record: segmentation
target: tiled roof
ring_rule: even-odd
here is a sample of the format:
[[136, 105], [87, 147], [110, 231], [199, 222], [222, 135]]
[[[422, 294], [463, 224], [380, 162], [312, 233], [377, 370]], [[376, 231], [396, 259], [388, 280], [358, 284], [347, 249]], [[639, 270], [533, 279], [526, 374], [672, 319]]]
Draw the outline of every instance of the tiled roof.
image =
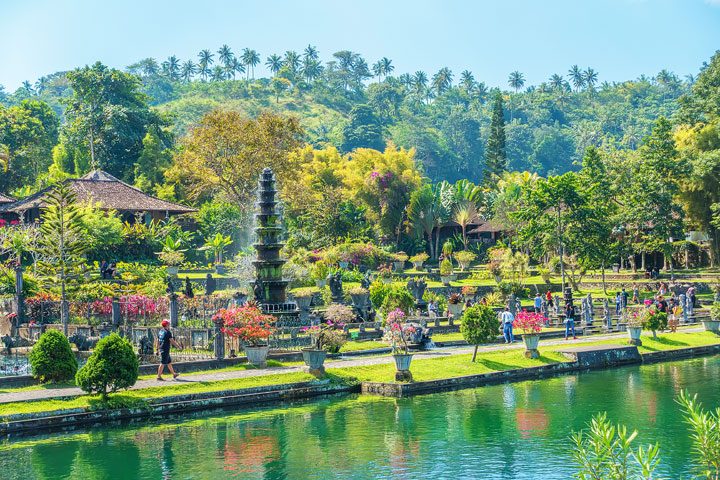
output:
[[[120, 211], [148, 212], [157, 211], [173, 213], [187, 213], [196, 211], [195, 209], [178, 204], [162, 200], [147, 194], [138, 189], [119, 180], [106, 172], [97, 170], [77, 179], [70, 179], [65, 182], [75, 193], [79, 202], [83, 203], [92, 202], [101, 204], [102, 208]], [[0, 211], [18, 212], [38, 207], [42, 207], [46, 204], [45, 197], [51, 186], [19, 201], [11, 200], [15, 203], [1, 205]]]

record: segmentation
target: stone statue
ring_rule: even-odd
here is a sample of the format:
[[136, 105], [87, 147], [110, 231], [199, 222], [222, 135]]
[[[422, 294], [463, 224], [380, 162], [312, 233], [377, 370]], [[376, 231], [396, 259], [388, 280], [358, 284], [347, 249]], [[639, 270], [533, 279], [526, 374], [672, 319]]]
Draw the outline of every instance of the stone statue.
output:
[[342, 303], [344, 298], [342, 276], [342, 274], [339, 270], [338, 272], [329, 274], [327, 277], [327, 282], [331, 292], [332, 301], [335, 303]]
[[427, 287], [427, 284], [425, 280], [421, 278], [420, 280], [412, 279], [407, 282], [407, 286], [408, 290], [412, 293], [414, 298], [415, 298], [416, 304], [423, 303], [423, 296], [425, 291]]
[[610, 312], [609, 305], [607, 298], [603, 298], [603, 317], [607, 326], [608, 330], [612, 330], [612, 317]]
[[370, 269], [369, 271], [368, 269], [365, 273], [363, 278], [360, 283], [362, 288], [366, 289], [370, 289], [369, 288], [372, 282], [371, 273]]
[[168, 277], [167, 282], [167, 283], [166, 293], [171, 296], [175, 294], [175, 285], [172, 278]]
[[509, 309], [513, 316], [517, 314], [518, 311], [516, 301], [517, 300], [514, 294], [511, 293], [508, 298], [508, 300], [507, 304]]
[[693, 315], [694, 311], [694, 307], [692, 299], [692, 297], [688, 295], [686, 295], [686, 299], [684, 305], [684, 311], [688, 312], [687, 313], [687, 317]]
[[516, 313], [522, 311], [521, 304], [520, 300], [517, 297], [515, 300], [515, 311]]
[[189, 277], [186, 277], [185, 282], [185, 287], [183, 293], [187, 298], [194, 298], [194, 294], [191, 282], [190, 281]]
[[263, 289], [262, 282], [258, 279], [256, 279], [253, 285], [253, 293], [256, 301], [260, 303], [262, 303], [263, 299]]
[[586, 297], [586, 323], [591, 326], [594, 320], [594, 312], [592, 295], [589, 293]]
[[554, 305], [555, 315], [558, 316], [561, 310], [560, 298], [559, 295], [555, 295], [554, 298]]
[[206, 277], [205, 286], [205, 295], [208, 296], [212, 295], [216, 289], [217, 288], [217, 284], [211, 273], [208, 273]]
[[587, 303], [587, 299], [582, 297], [581, 302], [581, 317], [582, 321], [588, 324], [588, 311], [587, 313], [588, 308]]

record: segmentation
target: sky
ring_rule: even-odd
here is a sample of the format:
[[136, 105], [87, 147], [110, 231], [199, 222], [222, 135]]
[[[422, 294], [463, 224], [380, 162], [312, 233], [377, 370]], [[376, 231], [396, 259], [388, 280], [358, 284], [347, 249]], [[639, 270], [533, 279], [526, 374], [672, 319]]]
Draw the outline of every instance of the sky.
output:
[[[215, 51], [226, 42], [236, 53], [247, 46], [258, 51], [264, 60], [269, 54], [294, 50], [301, 52], [309, 43], [317, 47], [323, 60], [329, 60], [336, 50], [350, 50], [362, 54], [370, 65], [382, 56], [392, 59], [396, 74], [423, 70], [431, 74], [447, 65], [457, 77], [466, 68], [489, 86], [507, 86], [508, 73], [517, 69], [524, 74], [528, 85], [541, 83], [554, 73], [566, 74], [571, 65], [598, 70], [600, 82], [633, 79], [644, 73], [650, 77], [665, 67], [681, 76], [695, 74], [720, 46], [720, 0], [305, 0], [202, 0], [0, 0], [0, 85], [13, 92], [25, 79], [33, 82], [40, 76], [100, 61], [119, 69], [149, 55], [160, 60], [172, 55], [197, 61], [197, 52], [206, 48]], [[256, 70], [256, 75], [265, 75], [265, 68]]]

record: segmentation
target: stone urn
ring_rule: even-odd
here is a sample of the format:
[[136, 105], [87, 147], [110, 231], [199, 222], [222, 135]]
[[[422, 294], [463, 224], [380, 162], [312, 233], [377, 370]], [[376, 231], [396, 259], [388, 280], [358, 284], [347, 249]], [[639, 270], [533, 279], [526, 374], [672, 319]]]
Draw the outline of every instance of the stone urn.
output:
[[301, 296], [299, 297], [295, 297], [295, 300], [300, 310], [308, 310], [312, 302], [313, 296]]
[[419, 271], [423, 269], [422, 268], [424, 262], [420, 261], [416, 261], [418, 262], [412, 262], [414, 269]]
[[389, 284], [392, 283], [392, 277], [381, 277], [381, 281], [385, 284]]
[[502, 279], [503, 278], [499, 275], [494, 275], [494, 279], [497, 284], [501, 283]]
[[525, 354], [526, 358], [535, 359], [540, 357], [538, 349], [540, 338], [540, 334], [523, 334], [523, 338], [526, 348]]
[[175, 277], [178, 275], [179, 270], [179, 266], [168, 266], [167, 265], [166, 270], [167, 275]]
[[215, 264], [214, 268], [217, 275], [222, 275], [226, 273], [226, 266], [222, 264]]
[[705, 331], [709, 331], [714, 333], [716, 334], [720, 334], [720, 319], [710, 319], [712, 320], [708, 320], [702, 321], [703, 326]]
[[459, 264], [462, 272], [464, 272], [469, 268], [470, 264], [470, 262], [460, 262], [459, 260]]
[[451, 281], [452, 280], [450, 275], [444, 275], [446, 276], [441, 276], [441, 281], [445, 286], [449, 286]]
[[269, 351], [269, 345], [263, 346], [245, 346], [244, 349], [249, 363], [255, 366], [262, 367], [264, 368], [267, 364], [267, 358]]
[[407, 382], [412, 381], [412, 375], [410, 371], [410, 366], [413, 355], [409, 354], [402, 353], [400, 354], [392, 354], [396, 365], [396, 381], [403, 381]]
[[339, 261], [339, 264], [340, 268], [345, 269], [347, 269], [349, 265], [349, 262], [345, 261]]
[[327, 353], [325, 350], [321, 350], [308, 348], [302, 350], [303, 361], [304, 361], [308, 368], [309, 373], [317, 376], [321, 376], [325, 374], [324, 363]]
[[318, 279], [320, 280], [315, 280], [315, 283], [318, 288], [324, 288], [326, 284], [326, 280], [324, 279]]
[[354, 306], [358, 308], [363, 308], [367, 306], [369, 298], [369, 293], [360, 293], [356, 294], [350, 294]]
[[636, 326], [628, 326], [627, 328], [629, 339], [629, 343], [632, 345], [641, 346], [642, 342], [640, 338], [641, 337], [642, 327]]
[[458, 320], [462, 315], [462, 311], [463, 313], [464, 306], [462, 303], [452, 304], [448, 303], [448, 309], [449, 313], [453, 316], [455, 320]]
[[403, 261], [395, 261], [393, 262], [394, 268], [394, 270], [398, 272], [402, 272], [404, 270], [405, 262]]

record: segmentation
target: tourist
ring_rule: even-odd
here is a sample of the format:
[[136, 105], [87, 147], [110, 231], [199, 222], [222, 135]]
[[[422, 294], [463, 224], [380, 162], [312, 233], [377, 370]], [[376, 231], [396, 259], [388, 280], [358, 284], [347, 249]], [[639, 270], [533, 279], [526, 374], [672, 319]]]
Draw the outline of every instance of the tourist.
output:
[[471, 299], [468, 299], [465, 304], [465, 307], [466, 309], [472, 307], [472, 303]]
[[686, 295], [690, 300], [692, 307], [696, 307], [696, 289], [693, 285], [687, 289]]
[[509, 306], [506, 306], [504, 311], [501, 314], [501, 321], [503, 329], [503, 334], [506, 344], [514, 342], [513, 332], [513, 328], [514, 316], [510, 310]]
[[640, 304], [639, 288], [638, 288], [637, 284], [633, 284], [633, 296], [632, 300], [635, 305]]
[[621, 306], [622, 310], [626, 309], [628, 305], [628, 294], [625, 288], [626, 287], [623, 287], [621, 293]]
[[113, 262], [111, 263], [110, 263], [106, 270], [106, 276], [105, 278], [109, 279], [113, 279], [115, 275], [117, 269], [116, 264], [117, 263]]
[[548, 289], [545, 296], [546, 296], [546, 300], [548, 305], [549, 310], [550, 309], [554, 307], [553, 299], [551, 290], [549, 289]]
[[616, 316], [620, 316], [620, 315], [622, 308], [622, 302], [621, 293], [617, 291], [615, 298], [616, 312]]
[[108, 264], [106, 260], [102, 260], [100, 264], [100, 269], [101, 279], [105, 279], [106, 277], [108, 266]]
[[163, 381], [162, 375], [166, 365], [174, 378], [177, 378], [179, 374], [174, 371], [172, 364], [172, 360], [170, 356], [170, 351], [171, 345], [177, 348], [181, 348], [177, 342], [176, 342], [170, 329], [170, 323], [166, 318], [161, 322], [162, 328], [158, 334], [157, 344], [158, 344], [157, 350], [161, 357], [161, 362], [158, 368], [157, 376], [157, 380]]
[[542, 298], [539, 292], [537, 292], [534, 301], [534, 307], [535, 313], [541, 313], [543, 303]]
[[564, 323], [565, 321], [565, 340], [567, 340], [571, 332], [573, 337], [573, 338], [577, 340], [575, 329], [575, 307], [569, 301], [566, 304]]
[[435, 318], [439, 316], [439, 310], [437, 302], [435, 300], [431, 300], [428, 305], [428, 311], [430, 316]]
[[668, 312], [668, 304], [667, 302], [661, 294], [657, 298], [657, 307], [659, 312], [666, 313]]

